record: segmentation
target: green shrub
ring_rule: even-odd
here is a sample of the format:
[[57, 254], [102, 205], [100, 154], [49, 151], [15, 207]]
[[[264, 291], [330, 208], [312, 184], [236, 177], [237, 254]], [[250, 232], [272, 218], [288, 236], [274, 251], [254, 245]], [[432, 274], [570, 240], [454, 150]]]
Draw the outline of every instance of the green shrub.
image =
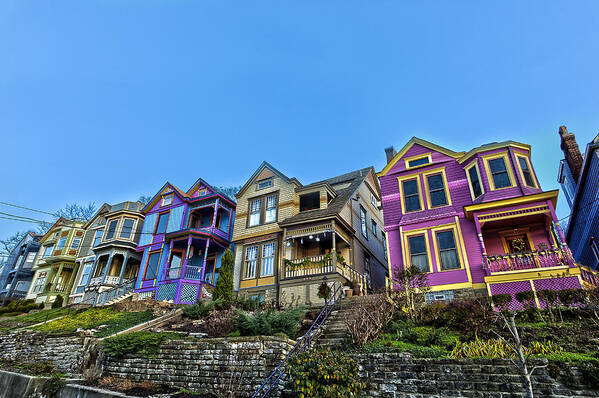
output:
[[288, 367], [290, 378], [290, 387], [301, 396], [306, 397], [339, 397], [337, 396], [350, 397], [359, 396], [362, 391], [366, 388], [366, 384], [359, 379], [357, 362], [352, 358], [338, 351], [323, 350], [325, 351], [312, 351], [308, 353], [304, 353], [291, 360]]
[[256, 311], [259, 309], [263, 308], [263, 304], [259, 300], [255, 298], [251, 298], [242, 296], [238, 296], [234, 302], [234, 306], [244, 311]]
[[194, 305], [190, 305], [183, 307], [183, 316], [187, 318], [194, 319], [200, 319], [208, 315], [214, 308], [214, 303], [205, 301], [198, 301], [198, 303]]
[[516, 293], [515, 297], [517, 301], [523, 304], [525, 308], [529, 308], [533, 306], [535, 306], [535, 297], [533, 292], [531, 291], [523, 291]]
[[234, 256], [230, 249], [228, 248], [223, 254], [221, 261], [221, 266], [218, 274], [218, 278], [213, 293], [213, 300], [221, 300], [229, 305], [233, 300], [233, 285], [232, 268], [234, 260]]
[[564, 306], [569, 307], [577, 304], [581, 304], [585, 302], [585, 293], [583, 289], [564, 289], [557, 292], [559, 300]]
[[49, 398], [53, 398], [58, 397], [59, 392], [66, 384], [65, 380], [61, 378], [60, 374], [55, 373], [50, 376], [50, 378], [46, 380], [42, 386], [41, 390], [44, 396]]
[[463, 333], [465, 332], [473, 334], [482, 329], [486, 329], [494, 314], [488, 300], [489, 299], [477, 298], [462, 300], [455, 300], [448, 303], [436, 303], [426, 306], [423, 310], [422, 324], [431, 325], [438, 327], [446, 327]]
[[492, 300], [494, 304], [498, 309], [502, 310], [507, 309], [509, 304], [512, 300], [512, 296], [509, 294], [495, 294], [497, 295], [492, 295]]
[[7, 301], [3, 307], [0, 307], [0, 315], [9, 316], [17, 315], [23, 313], [29, 312], [33, 309], [38, 309], [38, 305], [31, 299], [26, 300], [17, 300]]
[[[503, 339], [497, 339], [481, 340], [477, 338], [473, 341], [469, 342], [458, 342], [451, 353], [450, 357], [459, 359], [470, 358], [505, 358], [514, 357], [515, 354]], [[546, 357], [562, 351], [562, 348], [549, 341], [545, 342], [532, 342], [528, 347], [523, 346], [523, 352], [526, 356], [530, 355]]]
[[59, 308], [63, 306], [63, 302], [64, 300], [62, 295], [57, 295], [55, 299], [52, 303], [51, 308]]
[[121, 358], [128, 354], [135, 353], [139, 353], [144, 356], [149, 358], [157, 353], [160, 345], [167, 339], [180, 339], [181, 337], [178, 333], [170, 332], [160, 332], [162, 333], [140, 331], [124, 334], [108, 338], [103, 340], [104, 352], [113, 357]]
[[385, 334], [381, 335], [375, 340], [362, 348], [363, 352], [393, 352], [410, 353], [415, 358], [447, 358], [449, 353], [450, 352], [441, 347], [437, 346], [426, 347], [405, 341], [397, 340], [395, 335]]
[[282, 311], [266, 310], [256, 312], [254, 315], [249, 315], [241, 311], [239, 311], [232, 321], [242, 336], [246, 336], [267, 335], [271, 336], [281, 332], [290, 337], [295, 337], [300, 326], [300, 322], [306, 311], [300, 307], [296, 307], [291, 309], [286, 309]]

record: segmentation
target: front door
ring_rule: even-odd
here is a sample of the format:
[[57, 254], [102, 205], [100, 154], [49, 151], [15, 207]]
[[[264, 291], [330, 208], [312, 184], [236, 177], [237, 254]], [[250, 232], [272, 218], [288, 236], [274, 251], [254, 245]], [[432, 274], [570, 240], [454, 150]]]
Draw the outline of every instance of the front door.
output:
[[509, 254], [517, 254], [532, 251], [526, 234], [520, 234], [516, 235], [513, 235], [506, 238], [508, 249]]

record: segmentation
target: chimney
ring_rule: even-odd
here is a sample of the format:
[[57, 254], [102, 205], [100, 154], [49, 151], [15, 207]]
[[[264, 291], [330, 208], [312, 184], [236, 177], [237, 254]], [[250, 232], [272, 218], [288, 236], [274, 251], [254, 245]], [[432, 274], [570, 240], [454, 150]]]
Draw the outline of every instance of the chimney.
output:
[[397, 153], [392, 145], [391, 147], [385, 148], [385, 150], [387, 163], [390, 163]]
[[577, 182], [582, 168], [583, 159], [578, 146], [576, 142], [574, 134], [568, 132], [566, 126], [561, 126], [558, 132], [561, 138], [561, 144], [560, 146], [564, 154], [565, 159], [576, 182]]

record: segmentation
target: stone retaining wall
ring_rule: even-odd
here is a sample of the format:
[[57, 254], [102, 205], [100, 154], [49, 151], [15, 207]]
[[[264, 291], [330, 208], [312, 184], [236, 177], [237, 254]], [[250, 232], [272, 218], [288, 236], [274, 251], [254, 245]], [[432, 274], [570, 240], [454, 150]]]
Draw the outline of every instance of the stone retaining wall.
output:
[[128, 356], [121, 359], [106, 357], [104, 363], [104, 375], [108, 375], [135, 380], [149, 380], [156, 383], [165, 383], [169, 385], [201, 392], [217, 392], [236, 391], [241, 396], [250, 396], [262, 383], [293, 347], [294, 342], [285, 338], [275, 337], [238, 337], [236, 338], [218, 338], [190, 340], [173, 340], [163, 343], [158, 354], [151, 358], [136, 356]]
[[96, 344], [96, 339], [73, 336], [55, 337], [49, 337], [43, 333], [26, 331], [13, 332], [15, 333], [0, 334], [0, 359], [10, 361], [16, 361], [22, 363], [31, 363], [36, 362], [51, 361], [57, 370], [69, 374], [77, 374], [81, 372], [85, 362], [93, 351]]

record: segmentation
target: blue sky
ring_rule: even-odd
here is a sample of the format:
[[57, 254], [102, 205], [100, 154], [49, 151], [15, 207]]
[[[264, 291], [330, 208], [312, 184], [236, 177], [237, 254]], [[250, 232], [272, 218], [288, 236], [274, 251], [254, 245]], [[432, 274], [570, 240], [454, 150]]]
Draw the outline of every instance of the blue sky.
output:
[[[153, 194], [167, 180], [185, 189], [200, 177], [215, 185], [241, 185], [264, 159], [288, 175], [309, 182], [373, 164], [379, 171], [385, 164], [384, 148], [392, 144], [399, 148], [414, 135], [460, 151], [492, 141], [517, 140], [532, 144], [534, 164], [544, 189], [557, 189], [556, 170], [561, 155], [557, 129], [565, 123], [583, 146], [599, 131], [599, 3], [595, 1], [560, 2], [538, 1], [433, 2], [399, 1], [188, 1], [184, 0], [44, 1], [0, 1], [0, 84], [1, 200], [52, 212], [68, 202], [117, 202]], [[0, 239], [28, 225], [0, 218]], [[567, 215], [566, 203], [560, 199], [558, 215]], [[1, 211], [39, 217], [2, 206]]]

